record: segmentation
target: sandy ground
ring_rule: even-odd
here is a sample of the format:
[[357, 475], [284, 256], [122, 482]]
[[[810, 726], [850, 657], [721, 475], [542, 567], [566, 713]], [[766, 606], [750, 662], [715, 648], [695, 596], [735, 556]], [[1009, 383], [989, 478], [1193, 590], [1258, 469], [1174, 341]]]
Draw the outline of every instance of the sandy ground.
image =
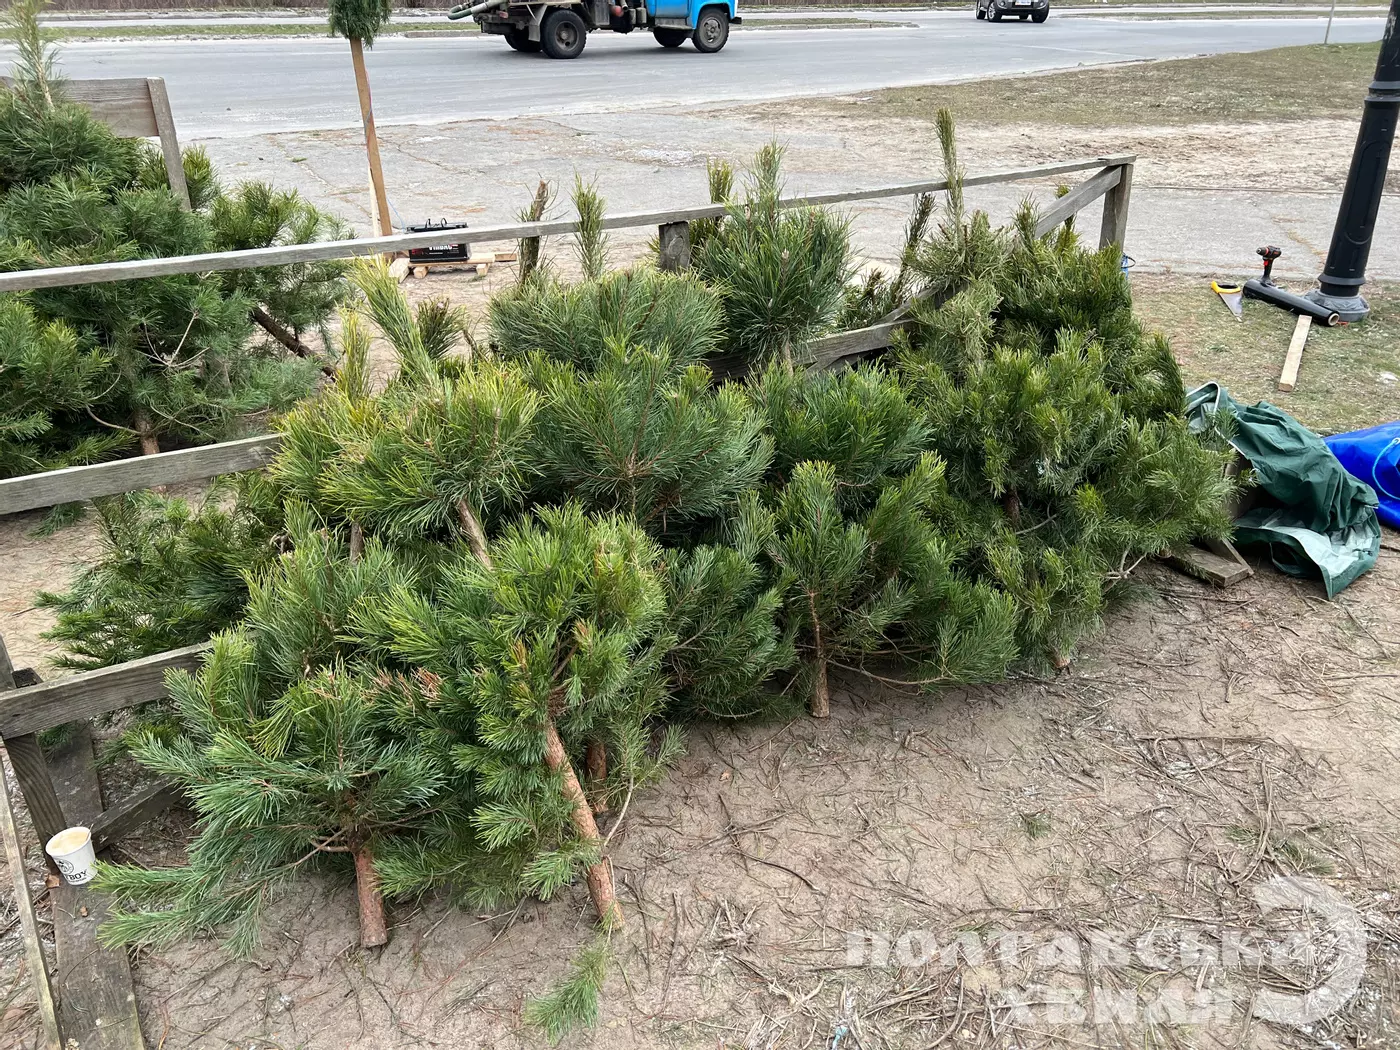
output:
[[[611, 849], [628, 922], [617, 938], [599, 1027], [568, 1042], [579, 1047], [831, 1047], [843, 1023], [863, 1047], [925, 1047], [947, 1032], [949, 1046], [1394, 1046], [1400, 1038], [1400, 846], [1393, 831], [1400, 814], [1400, 696], [1392, 597], [1400, 583], [1400, 549], [1391, 533], [1379, 567], [1333, 602], [1261, 565], [1258, 576], [1225, 593], [1155, 568], [1062, 675], [918, 698], [865, 679], [843, 679], [830, 723], [691, 727], [685, 756], [660, 786], [634, 798]], [[379, 954], [356, 949], [352, 888], [331, 880], [300, 885], [277, 901], [256, 956], [235, 961], [209, 941], [140, 956], [135, 969], [148, 1046], [183, 1047], [537, 1047], [544, 1041], [519, 1023], [521, 1003], [562, 977], [568, 957], [591, 938], [587, 896], [577, 887], [555, 900], [490, 914], [454, 909], [438, 899], [393, 909], [394, 941]], [[1287, 911], [1268, 914], [1256, 897], [1278, 874], [1302, 875], [1353, 907], [1367, 947], [1361, 985], [1340, 1013], [1304, 1031], [1243, 1017], [1252, 997], [1315, 983], [1331, 957], [1286, 959], [1275, 936], [1261, 960], [1247, 953]], [[154, 863], [176, 851], [185, 829], [174, 816], [126, 845], [129, 859]], [[6, 1019], [11, 1045], [26, 1045], [31, 1018], [19, 995]], [[1107, 942], [1126, 945], [1123, 958], [1089, 949]], [[882, 966], [870, 953], [881, 940], [892, 947]], [[1177, 1003], [1207, 1011], [1185, 1021]], [[960, 936], [964, 954], [939, 955]]]
[[[911, 181], [940, 173], [933, 124], [883, 119], [862, 111], [861, 95], [840, 104], [777, 102], [755, 106], [455, 123], [431, 127], [383, 129], [385, 177], [397, 223], [449, 217], [480, 226], [512, 221], [543, 177], [565, 191], [554, 212], [563, 215], [575, 175], [596, 180], [613, 213], [704, 201], [706, 158], [723, 157], [742, 166], [762, 144], [776, 140], [787, 146], [786, 177], [791, 191], [835, 190]], [[1355, 137], [1355, 122], [1327, 119], [1246, 124], [1201, 124], [1173, 127], [1051, 128], [1001, 112], [985, 123], [966, 121], [959, 128], [960, 153], [967, 171], [1001, 170], [1078, 157], [1137, 153], [1127, 250], [1142, 267], [1250, 272], [1257, 246], [1270, 242], [1286, 248], [1277, 272], [1311, 279], [1322, 267]], [[298, 186], [311, 199], [367, 231], [369, 202], [361, 140], [355, 132], [329, 131], [202, 142], [227, 178], [261, 178]], [[870, 260], [894, 257], [910, 202], [898, 198], [849, 206], [856, 219], [856, 243]], [[1370, 266], [1372, 277], [1400, 276], [1400, 236], [1400, 207], [1393, 193], [1384, 200]], [[1027, 192], [1047, 201], [1055, 182], [974, 187], [969, 201], [1004, 220]], [[1098, 207], [1084, 212], [1084, 228], [1097, 230]], [[640, 242], [655, 231], [640, 230], [619, 235]]]

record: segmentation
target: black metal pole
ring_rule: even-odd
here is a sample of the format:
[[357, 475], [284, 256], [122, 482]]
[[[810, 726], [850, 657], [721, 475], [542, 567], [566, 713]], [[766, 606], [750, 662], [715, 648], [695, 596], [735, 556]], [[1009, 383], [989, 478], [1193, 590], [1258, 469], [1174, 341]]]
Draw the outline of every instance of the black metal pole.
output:
[[1369, 313], [1369, 306], [1360, 294], [1385, 181], [1400, 108], [1400, 31], [1396, 31], [1400, 15], [1400, 0], [1392, 0], [1374, 78], [1365, 102], [1356, 144], [1323, 274], [1319, 278], [1320, 288], [1308, 293], [1308, 298], [1339, 314], [1343, 321], [1363, 320]]

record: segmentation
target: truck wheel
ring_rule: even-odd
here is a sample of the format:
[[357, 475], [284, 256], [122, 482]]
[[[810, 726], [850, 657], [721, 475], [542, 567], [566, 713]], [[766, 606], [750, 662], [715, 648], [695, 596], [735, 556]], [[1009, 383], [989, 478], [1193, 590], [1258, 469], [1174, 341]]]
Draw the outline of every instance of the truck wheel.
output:
[[1049, 12], [1049, 7], [1031, 13], [1031, 18], [1032, 22], [1038, 24], [1043, 23], [1047, 20]]
[[662, 27], [653, 27], [653, 36], [662, 47], [670, 49], [678, 48], [689, 38], [687, 30]]
[[976, 19], [980, 20], [985, 18], [985, 12], [980, 3], [980, 0], [974, 3], [975, 15]]
[[560, 8], [549, 13], [542, 22], [541, 41], [543, 52], [551, 58], [560, 59], [571, 59], [576, 57], [583, 51], [587, 34], [587, 28], [581, 17], [572, 10]]
[[529, 39], [528, 30], [518, 29], [511, 29], [504, 34], [507, 43], [514, 50], [524, 53], [539, 53], [542, 49], [541, 41], [533, 41]]
[[986, 20], [989, 22], [1000, 22], [1003, 16], [1001, 12], [995, 8], [994, 0], [988, 0]]
[[729, 33], [729, 19], [726, 9], [712, 5], [701, 10], [692, 37], [695, 48], [702, 53], [716, 53], [725, 46]]

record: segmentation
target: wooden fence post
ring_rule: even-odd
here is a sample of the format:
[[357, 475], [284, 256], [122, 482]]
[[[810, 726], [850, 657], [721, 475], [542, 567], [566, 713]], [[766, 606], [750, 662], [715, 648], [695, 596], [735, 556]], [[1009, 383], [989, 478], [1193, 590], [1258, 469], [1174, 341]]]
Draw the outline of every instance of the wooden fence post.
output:
[[[36, 733], [26, 733], [5, 739], [4, 743], [41, 846], [51, 837], [67, 827]], [[13, 666], [3, 640], [0, 635], [0, 692], [15, 689]]]
[[1109, 190], [1105, 196], [1101, 230], [1100, 249], [1116, 244], [1121, 251], [1126, 242], [1126, 238], [1133, 170], [1133, 163], [1123, 163], [1119, 168], [1120, 176], [1118, 184]]
[[691, 264], [690, 222], [686, 221], [664, 223], [659, 226], [659, 247], [658, 268], [665, 271], [678, 272], [688, 269]]
[[61, 1050], [62, 1044], [51, 985], [28, 884], [22, 846], [4, 772], [0, 768], [0, 831], [3, 835], [5, 851], [14, 889], [14, 902], [20, 923], [26, 956], [40, 1016], [44, 1050]]

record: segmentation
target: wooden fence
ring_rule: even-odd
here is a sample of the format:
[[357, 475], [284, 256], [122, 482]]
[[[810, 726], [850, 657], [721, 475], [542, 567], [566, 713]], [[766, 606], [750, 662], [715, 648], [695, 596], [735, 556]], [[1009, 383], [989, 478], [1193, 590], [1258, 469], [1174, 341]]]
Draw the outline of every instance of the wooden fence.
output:
[[[0, 636], [0, 731], [40, 842], [81, 818], [90, 821], [97, 849], [109, 845], [179, 800], [179, 793], [169, 784], [157, 783], [92, 818], [66, 814], [36, 734], [165, 696], [165, 672], [198, 667], [205, 645], [195, 645], [44, 683], [31, 672], [14, 671]], [[265, 467], [275, 455], [281, 438], [264, 435], [203, 447], [0, 480], [0, 515]], [[120, 281], [177, 274], [195, 274], [383, 254], [449, 243], [460, 231], [437, 231], [198, 255], [0, 273], [0, 293]], [[1135, 155], [1123, 154], [965, 176], [965, 187], [1003, 184], [1099, 169], [1043, 211], [1036, 231], [1043, 235], [1099, 198], [1104, 198], [1100, 246], [1124, 244]], [[724, 206], [706, 204], [691, 207], [609, 216], [603, 224], [608, 229], [658, 227], [661, 267], [678, 271], [690, 265], [690, 222], [724, 215]], [[896, 314], [879, 324], [818, 339], [807, 346], [809, 368], [830, 368], [852, 358], [888, 347], [904, 322]], [[946, 180], [927, 181], [792, 197], [779, 202], [785, 208], [828, 205], [946, 191]], [[541, 221], [474, 229], [473, 241], [503, 241], [568, 234], [578, 230], [574, 221]]]
[[[34, 735], [40, 731], [164, 696], [163, 675], [170, 668], [196, 666], [198, 646], [14, 690], [0, 699], [0, 736], [8, 749], [37, 833], [45, 838], [66, 826]], [[264, 467], [275, 454], [281, 438], [265, 435], [214, 445], [0, 480], [0, 515]], [[459, 231], [399, 235], [179, 257], [0, 273], [0, 293], [176, 274], [201, 273], [376, 254], [442, 244], [460, 235]], [[1043, 211], [1037, 232], [1046, 233], [1100, 197], [1105, 198], [1100, 245], [1122, 244], [1126, 230], [1134, 155], [1124, 154], [967, 176], [963, 185], [971, 187], [1050, 177], [1092, 169], [1101, 169]], [[604, 220], [608, 229], [658, 226], [663, 265], [680, 270], [689, 264], [689, 222], [723, 215], [724, 207], [710, 204], [664, 211], [616, 215]], [[815, 340], [809, 347], [812, 367], [829, 368], [849, 358], [887, 347], [902, 322], [895, 320]], [[935, 192], [948, 188], [945, 179], [786, 198], [784, 208], [834, 204]], [[573, 233], [578, 227], [572, 220], [516, 224], [473, 230], [476, 241], [508, 240]]]

